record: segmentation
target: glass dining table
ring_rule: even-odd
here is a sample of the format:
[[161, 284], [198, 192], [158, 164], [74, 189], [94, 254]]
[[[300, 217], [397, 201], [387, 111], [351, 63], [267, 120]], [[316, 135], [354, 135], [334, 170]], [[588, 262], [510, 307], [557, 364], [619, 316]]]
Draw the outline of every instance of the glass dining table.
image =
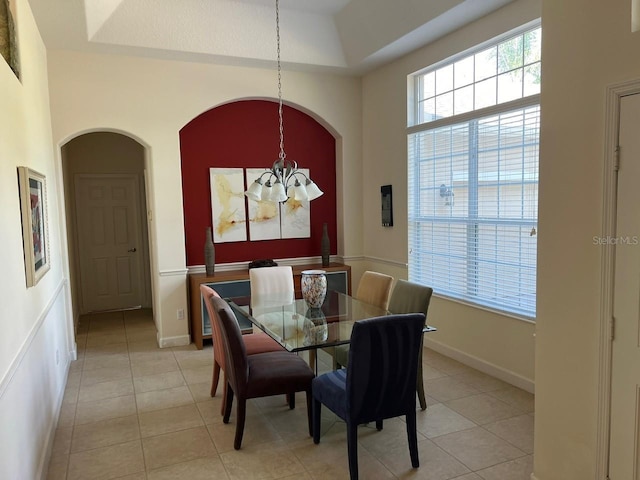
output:
[[[312, 367], [316, 369], [315, 354], [317, 349], [337, 346], [349, 343], [353, 326], [357, 321], [391, 314], [387, 310], [358, 300], [348, 295], [335, 291], [328, 291], [321, 308], [309, 308], [304, 299], [296, 299], [292, 302], [285, 303], [280, 300], [261, 297], [259, 302], [249, 296], [233, 297], [226, 299], [236, 315], [245, 318], [280, 344], [288, 351], [293, 352], [309, 351], [309, 359]], [[435, 327], [425, 325], [423, 333], [436, 331]]]

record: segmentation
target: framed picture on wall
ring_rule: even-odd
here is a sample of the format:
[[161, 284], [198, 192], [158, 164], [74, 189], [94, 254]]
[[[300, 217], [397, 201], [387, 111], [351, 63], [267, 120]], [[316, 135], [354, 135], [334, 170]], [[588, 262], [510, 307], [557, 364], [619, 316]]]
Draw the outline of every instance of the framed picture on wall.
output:
[[45, 176], [27, 167], [18, 167], [18, 176], [22, 223], [25, 270], [27, 287], [34, 286], [50, 268], [46, 204], [46, 181]]

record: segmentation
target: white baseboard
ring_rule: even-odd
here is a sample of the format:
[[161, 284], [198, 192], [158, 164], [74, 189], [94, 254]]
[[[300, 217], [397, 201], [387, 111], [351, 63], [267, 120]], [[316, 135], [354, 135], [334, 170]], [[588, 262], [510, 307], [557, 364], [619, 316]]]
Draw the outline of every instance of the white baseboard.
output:
[[190, 335], [183, 335], [171, 337], [160, 337], [158, 333], [158, 344], [160, 348], [167, 348], [172, 347], [189, 345], [191, 342]]
[[424, 341], [424, 346], [482, 372], [492, 376], [533, 394], [536, 386], [533, 381], [522, 376], [474, 356], [441, 343], [430, 339], [425, 336]]

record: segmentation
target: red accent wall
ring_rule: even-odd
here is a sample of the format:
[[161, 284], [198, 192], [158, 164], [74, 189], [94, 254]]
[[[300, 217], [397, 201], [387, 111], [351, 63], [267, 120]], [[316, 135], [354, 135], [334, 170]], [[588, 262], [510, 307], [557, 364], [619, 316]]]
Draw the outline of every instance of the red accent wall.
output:
[[[180, 141], [186, 259], [188, 266], [204, 264], [204, 244], [206, 227], [212, 226], [212, 216], [209, 179], [209, 167], [268, 168], [279, 156], [278, 104], [274, 102], [258, 100], [235, 101], [212, 109], [195, 118], [180, 130]], [[300, 168], [309, 168], [311, 177], [325, 194], [310, 203], [311, 221], [311, 238], [295, 239], [215, 243], [216, 263], [238, 262], [266, 258], [285, 258], [319, 256], [323, 223], [327, 223], [332, 255], [336, 255], [336, 176], [335, 139], [326, 129], [310, 116], [294, 108], [283, 106], [285, 151], [288, 159], [297, 161]]]

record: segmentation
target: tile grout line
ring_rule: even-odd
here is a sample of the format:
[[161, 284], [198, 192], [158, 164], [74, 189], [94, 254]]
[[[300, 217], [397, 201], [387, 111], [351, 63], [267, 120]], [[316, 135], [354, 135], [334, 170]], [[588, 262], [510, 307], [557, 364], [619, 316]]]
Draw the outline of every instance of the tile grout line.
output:
[[140, 419], [140, 412], [138, 406], [138, 402], [136, 392], [135, 383], [133, 375], [133, 369], [131, 359], [130, 344], [126, 335], [126, 322], [125, 325], [125, 337], [127, 340], [127, 352], [129, 360], [129, 366], [133, 390], [133, 394], [136, 411], [136, 418], [138, 426], [139, 440], [140, 447], [142, 455], [143, 467], [143, 472], [146, 479], [148, 470], [147, 465], [148, 463], [147, 456], [145, 453], [144, 445], [142, 433], [142, 427]]

